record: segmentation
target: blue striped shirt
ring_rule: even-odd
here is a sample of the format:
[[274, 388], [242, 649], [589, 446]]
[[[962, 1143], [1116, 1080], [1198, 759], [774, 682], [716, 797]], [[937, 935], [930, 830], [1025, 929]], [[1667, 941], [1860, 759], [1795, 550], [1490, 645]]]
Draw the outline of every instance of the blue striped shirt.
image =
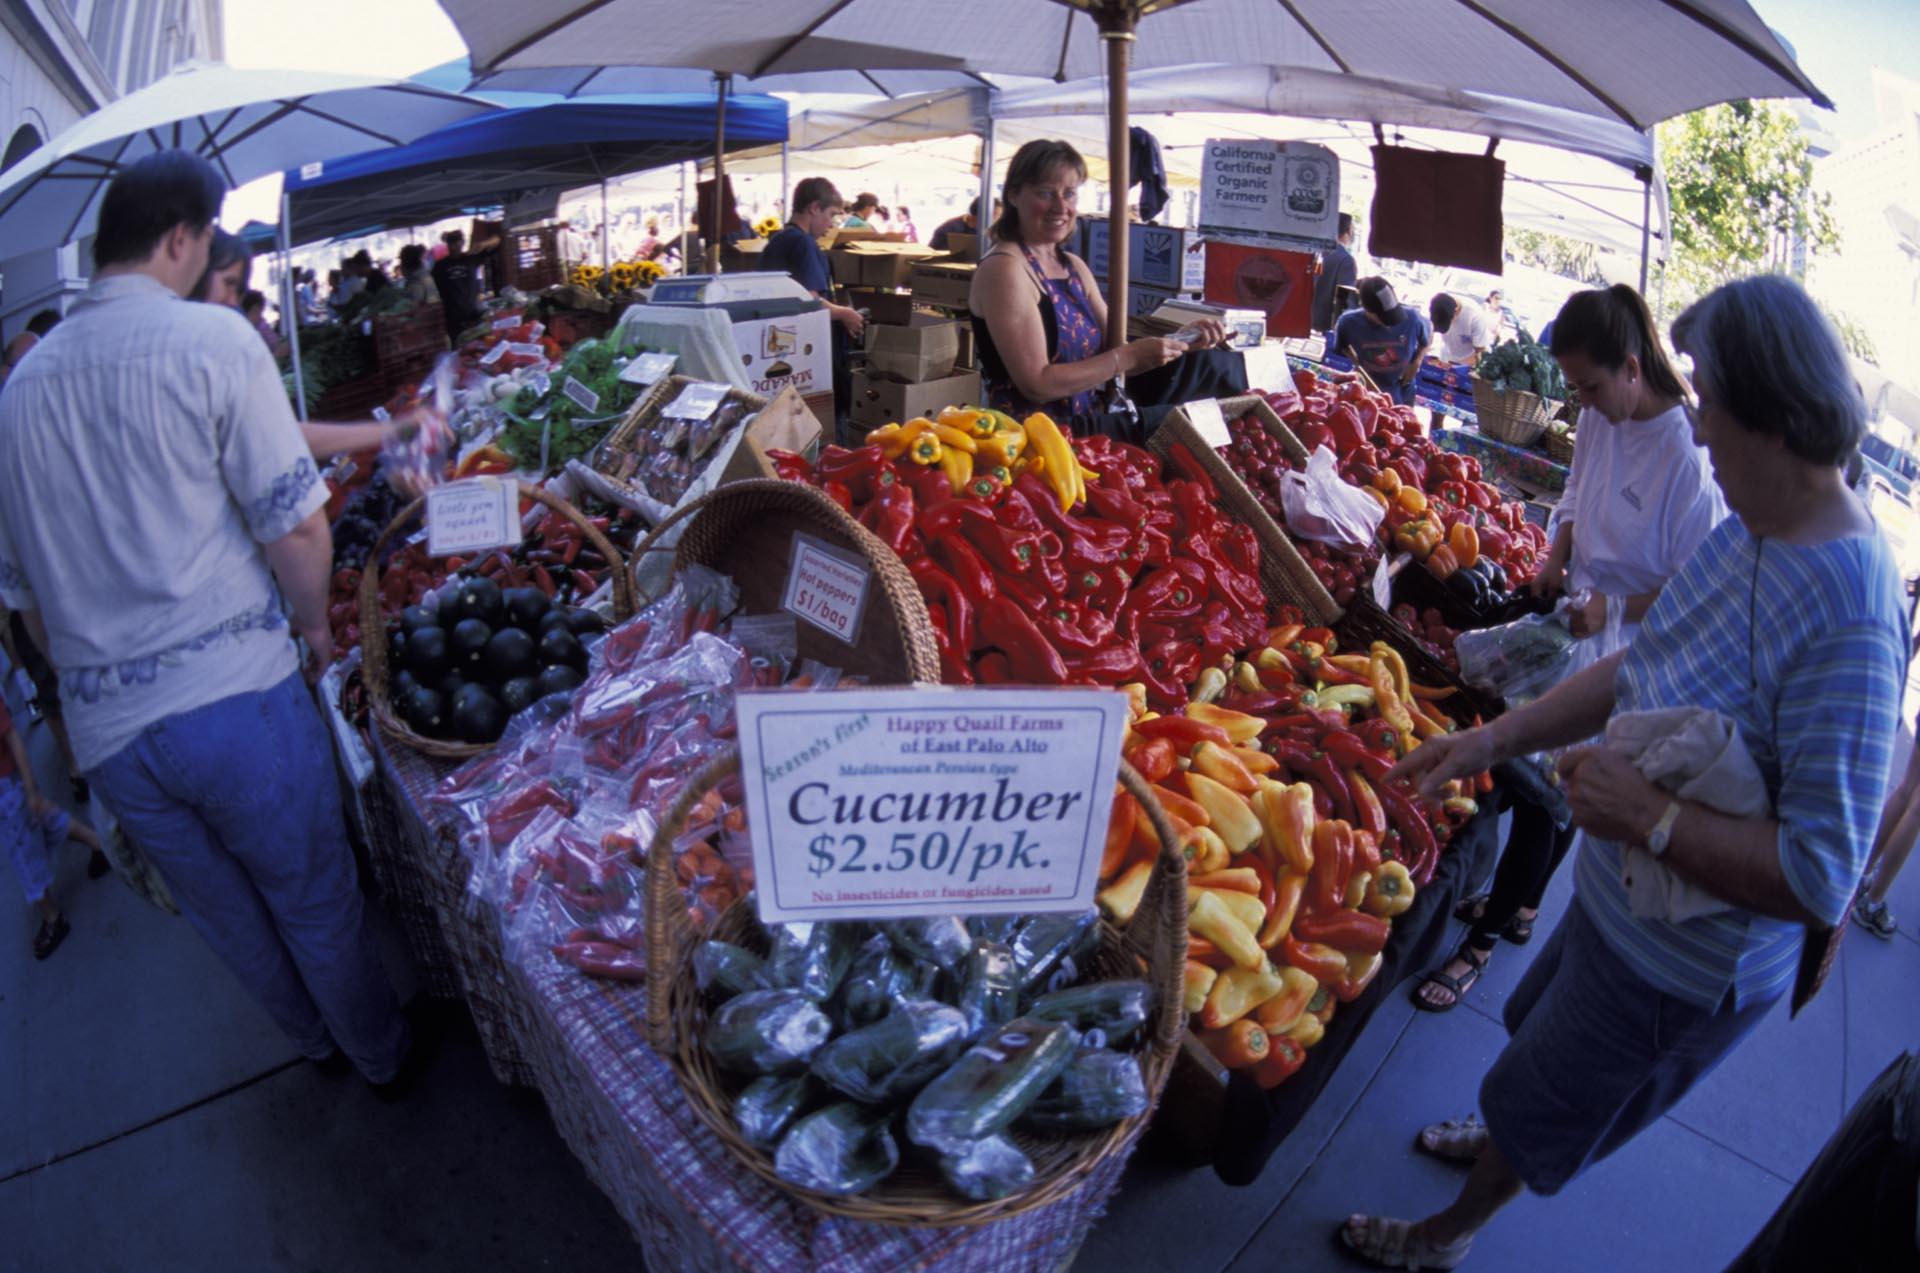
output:
[[[1737, 724], [1767, 784], [1779, 823], [1778, 855], [1786, 880], [1808, 910], [1831, 925], [1843, 918], [1868, 857], [1887, 788], [1908, 647], [1899, 576], [1890, 551], [1879, 533], [1809, 546], [1755, 539], [1735, 516], [1720, 523], [1662, 591], [1621, 664], [1616, 681], [1616, 711], [1695, 706], [1716, 710]], [[1576, 871], [1576, 895], [1611, 947], [1651, 985], [1712, 1012], [1731, 996], [1736, 1007], [1779, 995], [1793, 984], [1803, 926], [1736, 908], [1678, 923], [1633, 917], [1621, 876], [1621, 846], [1585, 836]]]

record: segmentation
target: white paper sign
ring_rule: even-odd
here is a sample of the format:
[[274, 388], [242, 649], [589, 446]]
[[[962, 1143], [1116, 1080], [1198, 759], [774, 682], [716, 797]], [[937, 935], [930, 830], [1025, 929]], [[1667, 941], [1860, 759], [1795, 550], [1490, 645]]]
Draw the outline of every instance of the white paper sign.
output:
[[504, 331], [519, 326], [523, 320], [518, 313], [495, 319], [491, 325], [491, 331]]
[[641, 386], [653, 385], [672, 372], [677, 360], [677, 355], [663, 353], [645, 353], [629, 362], [619, 375], [621, 381]]
[[479, 365], [483, 367], [491, 367], [500, 361], [506, 354], [508, 347], [504, 343], [493, 346], [479, 361]]
[[598, 411], [600, 403], [600, 395], [573, 377], [568, 375], [562, 386], [562, 394], [589, 413]]
[[739, 730], [760, 917], [767, 922], [1080, 910], [1093, 904], [1128, 706], [1125, 694], [1107, 689], [924, 689], [744, 692], [738, 697]]
[[1216, 450], [1227, 446], [1232, 442], [1229, 429], [1218, 401], [1213, 399], [1202, 399], [1186, 404], [1186, 414], [1202, 441]]
[[1331, 247], [1336, 239], [1339, 207], [1339, 168], [1337, 156], [1327, 148], [1309, 143], [1223, 138], [1205, 143], [1199, 220], [1201, 235], [1308, 248]]
[[384, 423], [391, 419], [391, 415], [384, 406], [375, 406], [372, 411], [372, 418], [377, 421]]
[[521, 543], [517, 483], [508, 479], [481, 477], [443, 484], [428, 491], [426, 517], [430, 556], [462, 555]]
[[730, 386], [711, 382], [693, 382], [686, 385], [674, 401], [662, 410], [661, 415], [666, 418], [700, 421], [709, 418], [724, 400]]
[[508, 352], [517, 356], [537, 358], [544, 358], [546, 354], [545, 348], [537, 343], [527, 342], [509, 342], [504, 345]]
[[858, 633], [871, 577], [870, 567], [863, 558], [811, 535], [796, 533], [793, 537], [788, 575], [781, 608], [850, 645]]

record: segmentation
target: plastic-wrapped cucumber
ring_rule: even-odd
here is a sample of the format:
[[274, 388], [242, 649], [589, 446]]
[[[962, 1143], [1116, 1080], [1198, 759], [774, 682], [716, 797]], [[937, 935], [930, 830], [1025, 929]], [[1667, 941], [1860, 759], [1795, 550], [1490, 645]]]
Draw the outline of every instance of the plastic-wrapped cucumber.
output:
[[913, 1142], [943, 1151], [998, 1133], [1014, 1122], [1071, 1061], [1075, 1051], [1073, 1030], [1059, 1023], [1020, 1018], [1005, 1024], [967, 1050], [960, 1059], [920, 1091], [908, 1112], [907, 1131]]
[[1036, 1170], [1027, 1155], [1003, 1135], [984, 1138], [940, 1155], [939, 1164], [944, 1179], [957, 1194], [975, 1201], [992, 1201], [1006, 1197], [1031, 1184]]
[[854, 1028], [872, 1024], [885, 1016], [895, 1003], [902, 1000], [928, 998], [940, 974], [933, 965], [920, 963], [895, 951], [884, 935], [876, 934], [859, 949], [840, 987], [838, 1009], [844, 1023]]
[[966, 922], [969, 931], [978, 940], [1008, 943], [1026, 917], [1018, 915], [971, 916]]
[[1147, 1022], [1152, 1000], [1152, 990], [1144, 980], [1125, 980], [1093, 983], [1055, 991], [1041, 996], [1028, 1007], [1025, 1015], [1039, 1019], [1065, 1022], [1081, 1033], [1083, 1045], [1091, 1047], [1119, 1046], [1129, 1042]]
[[757, 955], [742, 947], [728, 943], [710, 940], [702, 943], [694, 952], [692, 963], [698, 988], [720, 1001], [749, 991], [768, 988], [764, 961]]
[[930, 963], [947, 972], [957, 972], [971, 950], [975, 940], [959, 917], [941, 916], [885, 922], [881, 927], [897, 950]]
[[800, 989], [811, 997], [824, 1000], [832, 995], [846, 974], [865, 935], [864, 926], [856, 923], [821, 923], [799, 922], [776, 926], [773, 933], [772, 950], [767, 962], [767, 980], [776, 987]]
[[772, 924], [769, 929], [770, 949], [765, 962], [765, 977], [774, 988], [797, 988], [800, 981], [808, 943], [817, 924], [806, 922]]
[[787, 1077], [766, 1076], [754, 1080], [735, 1098], [734, 1117], [745, 1139], [757, 1148], [772, 1149], [796, 1119], [825, 1100], [830, 1090], [810, 1074]]
[[1101, 1049], [1082, 1049], [1052, 1085], [1028, 1107], [1021, 1120], [1023, 1126], [1038, 1131], [1057, 1134], [1095, 1131], [1146, 1111], [1149, 1102], [1138, 1059], [1130, 1055]]
[[800, 1119], [781, 1141], [775, 1155], [775, 1173], [791, 1183], [825, 1193], [847, 1196], [862, 1193], [890, 1175], [898, 1165], [900, 1151], [888, 1130], [890, 1111], [852, 1102], [838, 1102]]
[[976, 942], [967, 960], [964, 979], [959, 996], [959, 1007], [967, 1021], [971, 1038], [1018, 1016], [1019, 974], [1012, 950], [1004, 944], [984, 940]]
[[832, 1024], [816, 1003], [796, 989], [772, 989], [748, 992], [732, 998], [715, 1010], [708, 1022], [705, 1040], [717, 1063], [728, 1070], [765, 1075], [795, 1074], [805, 1069], [812, 1056], [831, 1037]]
[[1022, 925], [1010, 943], [1021, 971], [1023, 993], [1031, 996], [1064, 988], [1079, 980], [1100, 942], [1099, 915], [1097, 910], [1034, 915]]
[[963, 1014], [951, 1006], [927, 1000], [898, 1002], [887, 1016], [876, 1023], [844, 1035], [823, 1046], [812, 1058], [811, 1072], [846, 1096], [865, 1103], [875, 1104], [902, 1101], [947, 1067], [972, 1037]]

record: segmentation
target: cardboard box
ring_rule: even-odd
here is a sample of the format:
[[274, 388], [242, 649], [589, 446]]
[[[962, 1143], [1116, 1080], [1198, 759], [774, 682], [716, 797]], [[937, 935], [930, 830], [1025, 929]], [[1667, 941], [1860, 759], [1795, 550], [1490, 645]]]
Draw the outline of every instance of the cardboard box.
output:
[[916, 314], [908, 325], [869, 324], [865, 330], [865, 345], [869, 373], [873, 378], [911, 383], [919, 383], [949, 377], [959, 361], [963, 323], [929, 314]]
[[837, 245], [828, 255], [835, 283], [850, 287], [895, 288], [905, 286], [911, 269], [921, 260], [939, 255], [926, 246], [901, 242], [863, 241], [844, 247]]
[[977, 404], [981, 397], [981, 381], [978, 372], [968, 372], [917, 384], [900, 384], [872, 378], [864, 368], [853, 372], [850, 417], [855, 424], [871, 429], [923, 415], [931, 417], [947, 406]]
[[848, 289], [848, 304], [853, 308], [867, 312], [869, 322], [888, 325], [909, 325], [915, 313], [912, 296], [906, 292], [865, 288]]
[[958, 261], [976, 261], [980, 254], [980, 238], [977, 234], [957, 233], [949, 232], [946, 252]]
[[800, 394], [789, 386], [784, 389], [757, 414], [744, 433], [716, 485], [749, 478], [772, 478], [778, 476], [766, 454], [771, 448], [807, 455], [821, 438], [821, 424]]
[[[1129, 225], [1129, 273], [1131, 286], [1176, 293], [1184, 287], [1186, 266], [1186, 235], [1181, 228], [1134, 222]], [[1108, 271], [1110, 225], [1106, 218], [1082, 218], [1080, 222], [1080, 254], [1098, 279], [1106, 279]]]
[[831, 321], [823, 305], [800, 313], [734, 322], [732, 330], [752, 392], [770, 398], [790, 386], [803, 395], [830, 390], [833, 378]]
[[916, 302], [963, 312], [970, 312], [970, 289], [977, 262], [937, 261], [915, 265], [909, 275], [909, 284]]

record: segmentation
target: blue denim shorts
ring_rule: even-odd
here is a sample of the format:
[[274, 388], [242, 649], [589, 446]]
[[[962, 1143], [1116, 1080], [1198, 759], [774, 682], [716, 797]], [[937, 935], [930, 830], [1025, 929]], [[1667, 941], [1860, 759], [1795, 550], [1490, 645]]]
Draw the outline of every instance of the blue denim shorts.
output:
[[1658, 1119], [1714, 1068], [1760, 1022], [1781, 996], [1733, 1009], [1730, 998], [1713, 1012], [1651, 987], [1614, 953], [1576, 899], [1509, 999], [1503, 1016], [1511, 1039], [1482, 1082], [1479, 1105], [1494, 1142], [1532, 1192], [1550, 1196]]

